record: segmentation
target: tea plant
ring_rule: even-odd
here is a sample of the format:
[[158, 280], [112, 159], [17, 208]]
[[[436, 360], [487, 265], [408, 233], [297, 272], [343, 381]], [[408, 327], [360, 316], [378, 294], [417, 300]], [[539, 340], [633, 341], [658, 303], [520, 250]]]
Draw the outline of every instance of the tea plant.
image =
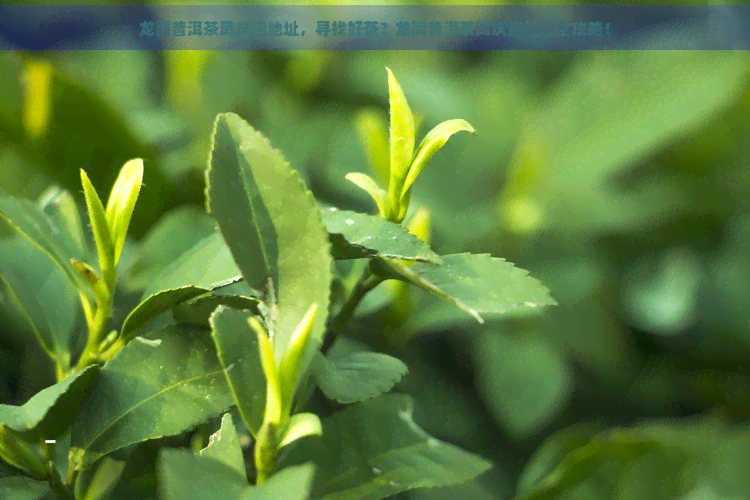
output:
[[[112, 318], [118, 295], [118, 269], [144, 174], [143, 160], [131, 160], [123, 166], [105, 205], [83, 169], [80, 175], [94, 244], [90, 247], [71, 193], [61, 192], [39, 204], [0, 195], [0, 215], [22, 237], [39, 249], [65, 276], [54, 296], [45, 295], [14, 268], [2, 268], [2, 283], [7, 294], [32, 329], [54, 369], [58, 383], [39, 392], [22, 406], [0, 405], [0, 456], [11, 468], [1, 487], [14, 489], [13, 498], [39, 498], [49, 493], [61, 499], [146, 498], [150, 487], [163, 499], [381, 499], [407, 490], [460, 484], [490, 469], [491, 462], [426, 434], [413, 420], [411, 398], [391, 390], [407, 372], [406, 364], [389, 354], [372, 350], [334, 358], [327, 355], [341, 337], [352, 334], [345, 328], [364, 296], [386, 280], [395, 280], [424, 289], [483, 323], [485, 315], [500, 315], [514, 310], [556, 304], [543, 285], [501, 258], [464, 253], [438, 256], [426, 242], [430, 219], [425, 207], [410, 208], [411, 187], [428, 162], [456, 132], [475, 132], [465, 120], [450, 120], [435, 126], [415, 148], [414, 118], [396, 78], [389, 69], [390, 133], [387, 189], [361, 172], [346, 177], [373, 197], [379, 216], [319, 205], [296, 172], [259, 132], [234, 113], [219, 114], [215, 120], [206, 174], [206, 209], [218, 229], [164, 268], [146, 288], [139, 303], [114, 330]], [[78, 354], [60, 310], [77, 305], [64, 295], [72, 290], [85, 313], [86, 342]], [[147, 459], [148, 450], [138, 445], [156, 440], [161, 444], [156, 461], [157, 483], [135, 488]], [[336, 260], [356, 260], [351, 275], [339, 276]], [[192, 448], [162, 438], [193, 432]], [[241, 443], [248, 432], [253, 452], [245, 454]], [[387, 345], [386, 339], [362, 339], [374, 346]], [[316, 386], [326, 397], [312, 398]]]

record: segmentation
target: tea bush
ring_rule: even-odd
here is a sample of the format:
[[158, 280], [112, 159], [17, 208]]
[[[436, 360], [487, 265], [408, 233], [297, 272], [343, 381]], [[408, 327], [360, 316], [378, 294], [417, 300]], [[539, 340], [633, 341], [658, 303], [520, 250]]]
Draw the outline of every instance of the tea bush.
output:
[[[746, 265], [747, 128], [748, 58], [742, 52], [623, 52], [529, 56], [554, 74], [541, 77], [528, 60], [505, 54], [449, 62], [426, 53], [388, 63], [387, 56], [290, 55], [287, 61], [257, 54], [164, 53], [164, 106], [115, 82], [108, 72], [121, 63], [126, 78], [155, 78], [135, 70], [148, 55], [137, 52], [104, 59], [94, 54], [39, 58], [24, 53], [0, 56], [5, 92], [0, 99], [1, 191], [0, 310], [0, 499], [377, 499], [740, 498], [750, 493], [743, 469], [748, 462], [747, 327]], [[387, 80], [387, 115], [375, 100], [358, 98], [350, 111], [325, 100], [345, 91], [321, 71], [301, 82], [297, 64], [349, 70], [347, 85], [371, 95], [370, 67]], [[440, 88], [414, 68], [445, 65]], [[509, 164], [504, 179], [492, 180], [498, 161]], [[241, 65], [285, 74], [281, 81]], [[444, 76], [463, 63], [460, 77]]]

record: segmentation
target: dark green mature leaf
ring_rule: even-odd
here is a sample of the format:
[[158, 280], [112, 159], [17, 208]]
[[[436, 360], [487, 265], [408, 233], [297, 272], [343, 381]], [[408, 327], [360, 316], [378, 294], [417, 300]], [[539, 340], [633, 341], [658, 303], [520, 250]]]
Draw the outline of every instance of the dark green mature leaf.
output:
[[390, 394], [362, 402], [338, 412], [323, 420], [323, 435], [321, 439], [301, 441], [290, 454], [290, 460], [299, 461], [313, 460], [320, 465], [312, 497], [326, 500], [377, 500], [400, 492], [418, 488], [428, 488], [459, 484], [480, 475], [492, 466], [487, 460], [429, 436], [412, 419], [413, 404], [409, 396]]
[[345, 210], [339, 210], [334, 207], [322, 209], [323, 222], [326, 226], [332, 245], [332, 254], [335, 259], [355, 259], [379, 256], [422, 262], [441, 264], [441, 258], [431, 250], [429, 245], [410, 233], [402, 226], [379, 217]]
[[232, 399], [209, 336], [204, 332], [181, 327], [171, 326], [147, 335], [142, 341], [137, 337], [106, 363], [83, 404], [72, 431], [72, 448], [77, 448], [79, 468], [85, 468], [102, 456], [127, 446], [160, 437], [181, 433], [226, 410], [232, 405]]
[[30, 439], [54, 439], [63, 434], [76, 418], [80, 406], [94, 377], [99, 371], [98, 366], [90, 366], [62, 381], [39, 392], [22, 406], [0, 405], [0, 423]]
[[270, 296], [270, 307], [278, 306], [278, 317], [275, 325], [271, 325], [275, 352], [279, 355], [285, 351], [292, 334], [312, 303], [318, 303], [318, 312], [312, 329], [312, 338], [319, 343], [325, 330], [330, 293], [332, 261], [328, 239], [317, 204], [297, 173], [289, 166], [280, 152], [272, 147], [268, 140], [238, 116], [230, 112], [216, 116], [207, 179], [207, 208], [217, 221], [224, 237], [246, 281], [252, 286], [269, 280], [276, 297]]
[[162, 270], [184, 253], [188, 251], [202, 240], [215, 233], [215, 225], [212, 219], [201, 210], [193, 206], [180, 207], [165, 214], [149, 231], [138, 246], [135, 259], [131, 266], [126, 271], [125, 282], [128, 286], [137, 289], [145, 289], [157, 279]]
[[240, 270], [236, 265], [229, 249], [218, 232], [215, 232], [194, 245], [191, 249], [184, 253], [161, 272], [155, 281], [144, 291], [143, 296], [145, 298], [159, 291], [173, 289], [186, 286], [196, 286], [204, 288], [211, 288], [218, 283], [240, 275]]
[[230, 279], [237, 277], [240, 273], [229, 250], [219, 233], [215, 233], [199, 242], [162, 271], [144, 293], [142, 302], [127, 316], [122, 328], [122, 335], [127, 340], [133, 336], [139, 328], [158, 315], [181, 303], [208, 293], [215, 287]]
[[384, 276], [408, 282], [430, 292], [439, 298], [465, 311], [481, 323], [485, 322], [480, 313], [499, 315], [519, 309], [558, 304], [549, 294], [549, 290], [525, 271], [502, 259], [485, 254], [464, 254], [443, 255], [443, 265], [437, 266], [421, 263], [408, 266], [393, 260], [378, 259], [375, 264], [377, 272]]
[[273, 216], [269, 211], [264, 194], [259, 185], [265, 179], [255, 180], [261, 166], [268, 170], [276, 170], [275, 175], [281, 179], [281, 174], [288, 174], [284, 169], [290, 170], [280, 152], [272, 148], [267, 140], [249, 126], [239, 116], [232, 114], [219, 114], [215, 122], [208, 168], [206, 172], [206, 209], [216, 220], [223, 236], [246, 280], [253, 285], [261, 285], [270, 275], [273, 279], [274, 288], [278, 290], [278, 263], [279, 255], [278, 238]]
[[69, 351], [71, 331], [75, 322], [79, 298], [74, 289], [59, 269], [45, 256], [24, 239], [16, 238], [0, 241], [0, 283], [23, 317], [29, 324], [42, 346], [50, 353], [57, 353], [64, 359]]
[[76, 248], [75, 244], [67, 233], [58, 228], [50, 218], [36, 205], [28, 200], [14, 198], [0, 193], [0, 217], [10, 224], [13, 229], [33, 244], [56, 263], [76, 288], [88, 296], [92, 297], [91, 287], [70, 263], [71, 257], [80, 260], [85, 258], [84, 254]]
[[83, 255], [89, 260], [91, 257], [84, 234], [81, 215], [75, 200], [70, 192], [52, 184], [39, 198], [39, 204], [40, 208], [53, 222], [58, 228], [62, 229], [75, 245], [75, 249]]
[[212, 336], [216, 349], [217, 354], [241, 417], [253, 435], [256, 435], [262, 423], [266, 399], [266, 380], [261, 363], [261, 357], [256, 335], [247, 322], [248, 313], [219, 306], [211, 317]]
[[[194, 325], [199, 325], [210, 328], [209, 318], [218, 306], [224, 306], [239, 310], [249, 310], [256, 314], [260, 314], [260, 305], [258, 299], [249, 297], [245, 295], [232, 295], [216, 294], [215, 292], [208, 295], [200, 296], [193, 300], [179, 304], [173, 309], [173, 316], [178, 323], [182, 322]], [[246, 290], [250, 290], [248, 286]]]
[[49, 486], [46, 482], [37, 480], [23, 476], [14, 476], [12, 477], [0, 478], [0, 497], [4, 500], [38, 500], [50, 492]]
[[159, 487], [160, 500], [237, 500], [247, 486], [247, 481], [235, 470], [222, 463], [207, 457], [202, 457], [187, 450], [171, 449], [163, 449], [160, 454], [160, 459], [158, 463]]
[[220, 429], [210, 436], [209, 443], [201, 450], [199, 454], [205, 457], [212, 458], [221, 462], [240, 473], [244, 478], [246, 474], [244, 459], [238, 435], [230, 413], [225, 413], [222, 418]]
[[315, 466], [311, 463], [301, 465], [287, 467], [271, 476], [263, 485], [248, 487], [239, 498], [239, 500], [305, 500], [309, 498], [309, 494], [312, 487]]
[[122, 338], [127, 342], [135, 336], [140, 328], [147, 324], [157, 316], [167, 311], [180, 304], [210, 292], [208, 289], [195, 286], [187, 286], [180, 288], [162, 291], [150, 296], [133, 309], [124, 321], [121, 332]]
[[358, 352], [337, 360], [330, 360], [321, 354], [316, 354], [313, 363], [313, 375], [317, 384], [328, 398], [347, 404], [372, 398], [390, 390], [408, 371], [407, 366], [400, 360], [382, 353], [368, 352]]

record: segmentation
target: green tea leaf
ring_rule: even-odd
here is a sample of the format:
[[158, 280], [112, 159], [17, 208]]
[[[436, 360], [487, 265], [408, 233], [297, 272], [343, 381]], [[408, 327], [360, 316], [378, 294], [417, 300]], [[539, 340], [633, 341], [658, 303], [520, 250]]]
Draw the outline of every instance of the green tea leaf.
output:
[[172, 449], [163, 449], [160, 453], [160, 459], [158, 463], [159, 486], [160, 498], [164, 500], [214, 500], [219, 498], [229, 500], [237, 500], [247, 487], [247, 483], [243, 476], [233, 469], [222, 463], [212, 459], [194, 454], [186, 450]]
[[317, 303], [320, 311], [315, 320], [312, 337], [318, 342], [322, 339], [328, 312], [332, 262], [327, 234], [321, 220], [319, 208], [297, 173], [288, 165], [279, 151], [273, 149], [269, 141], [238, 116], [229, 112], [216, 116], [207, 180], [207, 209], [215, 218], [238, 266], [249, 285], [254, 286], [271, 278], [270, 282], [277, 302], [271, 297], [269, 308], [278, 307], [278, 318], [275, 325], [271, 325], [275, 355], [281, 356], [286, 350], [291, 335], [306, 313], [310, 304]]
[[125, 241], [133, 212], [141, 187], [143, 175], [143, 160], [139, 158], [130, 160], [124, 164], [111, 190], [106, 209], [106, 218], [112, 237], [114, 252], [114, 263], [119, 262], [120, 255]]
[[424, 138], [420, 144], [403, 185], [400, 195], [402, 202], [405, 200], [413, 184], [430, 159], [445, 145], [451, 136], [460, 131], [475, 132], [474, 128], [466, 121], [462, 119], [453, 119], [441, 123], [434, 127]]
[[375, 262], [377, 272], [384, 276], [408, 282], [431, 293], [448, 303], [468, 313], [480, 323], [485, 322], [480, 313], [499, 315], [523, 308], [530, 308], [558, 304], [549, 294], [549, 290], [525, 271], [502, 259], [485, 254], [455, 254], [443, 256], [443, 265], [439, 266], [420, 263], [407, 266], [397, 261], [380, 259]]
[[30, 399], [22, 406], [16, 406], [0, 404], [0, 423], [17, 432], [29, 440], [55, 439], [63, 434], [76, 418], [80, 407], [94, 378], [99, 371], [98, 366], [90, 366], [85, 369], [52, 386], [45, 388]]
[[347, 404], [372, 398], [390, 390], [400, 380], [407, 374], [408, 368], [404, 363], [396, 358], [381, 353], [369, 352], [358, 352], [337, 360], [330, 360], [321, 354], [315, 356], [313, 364], [313, 375], [317, 384], [327, 397], [340, 403]]
[[124, 321], [121, 332], [121, 336], [124, 342], [127, 342], [136, 336], [140, 328], [147, 324], [154, 318], [180, 304], [210, 292], [210, 290], [204, 288], [192, 286], [162, 291], [150, 296], [130, 312]]
[[88, 246], [83, 229], [81, 216], [75, 200], [70, 192], [55, 185], [52, 185], [40, 195], [39, 202], [39, 207], [54, 223], [58, 227], [69, 237], [74, 244], [75, 251], [86, 257], [85, 261], [90, 259]]
[[278, 448], [282, 448], [302, 438], [312, 436], [320, 436], [322, 433], [322, 424], [317, 414], [311, 413], [297, 413], [289, 419], [286, 430], [279, 440]]
[[332, 254], [335, 259], [356, 259], [377, 256], [437, 264], [441, 264], [441, 258], [431, 250], [427, 244], [410, 233], [402, 226], [379, 217], [330, 207], [322, 210], [323, 221], [327, 228], [332, 245]]
[[240, 473], [245, 478], [246, 472], [242, 450], [237, 432], [230, 413], [225, 413], [222, 418], [220, 430], [211, 435], [208, 445], [199, 452], [200, 456], [212, 458], [221, 462]]
[[37, 480], [23, 476], [13, 476], [11, 477], [0, 478], [0, 497], [4, 500], [39, 500], [51, 491], [46, 481]]
[[160, 291], [187, 286], [195, 286], [207, 289], [211, 289], [221, 283], [242, 274], [232, 258], [232, 254], [219, 233], [215, 232], [197, 243], [188, 251], [183, 254], [162, 271], [154, 282], [143, 292], [143, 299]]
[[412, 420], [413, 402], [408, 396], [390, 394], [359, 403], [336, 413], [323, 420], [323, 435], [320, 439], [300, 441], [290, 454], [290, 460], [313, 460], [320, 465], [315, 483], [312, 497], [324, 500], [376, 500], [417, 488], [429, 488], [460, 484], [481, 474], [492, 466], [487, 460], [429, 436]]
[[387, 203], [387, 192], [378, 186], [376, 182], [370, 177], [365, 174], [359, 173], [349, 173], [344, 177], [361, 189], [368, 193], [375, 203], [378, 209], [379, 218], [386, 218], [389, 214], [389, 207]]
[[256, 335], [247, 322], [248, 313], [219, 306], [211, 316], [212, 338], [228, 385], [241, 416], [251, 433], [256, 436], [262, 424], [266, 399], [266, 379], [261, 363], [261, 356]]
[[311, 463], [307, 463], [302, 465], [286, 467], [273, 475], [263, 484], [259, 486], [248, 486], [238, 500], [307, 500], [312, 486], [315, 470], [315, 465]]
[[85, 469], [102, 456], [130, 445], [157, 438], [181, 433], [228, 409], [233, 403], [211, 341], [206, 332], [171, 326], [145, 336], [142, 343], [138, 338], [128, 344], [106, 363], [83, 404], [73, 428], [71, 446], [76, 449], [78, 467]]
[[116, 264], [115, 258], [115, 249], [113, 240], [111, 230], [107, 222], [107, 218], [103, 204], [98, 194], [92, 184], [85, 171], [82, 168], [80, 172], [89, 218], [89, 222], [91, 226], [96, 246], [100, 269], [108, 286], [114, 284], [114, 276]]
[[[215, 291], [207, 295], [200, 296], [187, 302], [181, 303], [175, 306], [172, 312], [177, 323], [187, 323], [191, 325], [199, 325], [210, 328], [210, 316], [215, 311], [218, 306], [224, 306], [238, 310], [247, 310], [260, 315], [262, 306], [257, 298], [252, 298], [245, 295], [229, 295], [219, 294]], [[248, 288], [250, 287], [245, 287], [247, 293], [258, 293]], [[245, 285], [244, 282], [239, 284]]]
[[135, 260], [126, 271], [123, 283], [130, 288], [143, 290], [153, 283], [161, 271], [199, 242], [215, 233], [215, 223], [205, 212], [194, 206], [183, 206], [166, 213], [148, 232], [137, 247]]
[[[284, 173], [288, 176], [291, 170], [279, 151], [272, 148], [269, 142], [235, 114], [219, 114], [215, 121], [208, 167], [206, 174], [206, 210], [217, 222], [223, 236], [246, 280], [251, 284], [261, 284], [269, 276], [273, 277], [274, 287], [278, 289], [278, 265], [279, 255], [278, 238], [273, 215], [269, 212], [267, 193], [262, 190], [261, 184], [269, 179], [256, 179], [262, 169], [268, 170], [281, 180]], [[275, 195], [282, 197], [280, 190]]]
[[215, 287], [229, 279], [237, 277], [240, 273], [229, 250], [219, 233], [215, 233], [201, 241], [163, 270], [150, 286], [144, 292], [142, 301], [128, 316], [123, 323], [121, 334], [125, 340], [132, 338], [139, 328], [158, 315], [181, 303], [210, 292]]
[[2, 257], [0, 261], [0, 281], [7, 295], [27, 322], [44, 350], [52, 356], [64, 362], [69, 356], [69, 340], [78, 306], [78, 298], [73, 288], [55, 265], [24, 239], [17, 238], [0, 242]]
[[390, 121], [390, 174], [388, 196], [389, 194], [389, 204], [392, 209], [399, 208], [400, 195], [414, 154], [415, 130], [414, 118], [405, 96], [398, 82], [390, 69], [386, 68], [388, 74]]
[[83, 254], [63, 231], [33, 203], [27, 200], [14, 198], [0, 193], [0, 217], [10, 224], [13, 229], [33, 244], [57, 264], [77, 290], [92, 298], [92, 291], [90, 286], [73, 266], [70, 262], [70, 258], [85, 259]]

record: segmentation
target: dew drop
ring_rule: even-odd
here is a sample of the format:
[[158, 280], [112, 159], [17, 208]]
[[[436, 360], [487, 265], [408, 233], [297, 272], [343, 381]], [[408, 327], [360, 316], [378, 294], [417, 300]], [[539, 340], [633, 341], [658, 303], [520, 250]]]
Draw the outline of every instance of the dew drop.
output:
[[356, 222], [352, 219], [349, 218], [345, 220], [346, 224], [351, 226], [352, 225]]
[[375, 474], [381, 474], [382, 472], [381, 470], [375, 467], [372, 467], [372, 472]]

